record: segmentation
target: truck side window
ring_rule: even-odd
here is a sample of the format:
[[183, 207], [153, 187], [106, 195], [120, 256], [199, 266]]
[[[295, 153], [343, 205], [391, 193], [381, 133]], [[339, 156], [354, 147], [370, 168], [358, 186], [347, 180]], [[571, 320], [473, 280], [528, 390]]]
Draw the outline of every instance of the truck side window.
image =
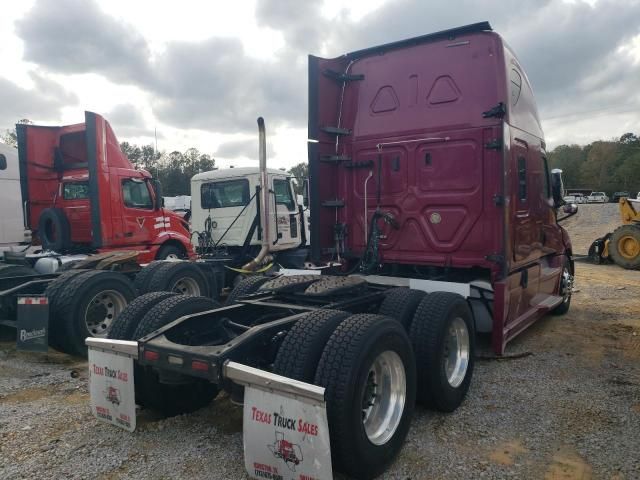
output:
[[247, 179], [234, 180], [206, 183], [201, 186], [201, 206], [205, 209], [235, 207], [239, 207], [247, 205], [250, 199], [249, 190], [249, 183]]
[[522, 83], [522, 78], [520, 74], [516, 69], [511, 69], [510, 80], [511, 102], [512, 105], [516, 105], [519, 99], [521, 91]]
[[551, 197], [550, 184], [550, 179], [547, 158], [543, 156], [542, 158], [543, 162], [543, 167], [544, 171], [543, 172], [544, 178], [543, 182], [544, 186], [544, 198], [548, 199], [549, 198]]
[[141, 180], [135, 179], [126, 179], [122, 181], [123, 200], [126, 207], [144, 209], [153, 209], [153, 202], [147, 186], [147, 183]]
[[5, 155], [4, 154], [0, 154], [0, 170], [6, 170], [7, 168], [7, 160]]
[[287, 207], [290, 211], [295, 209], [295, 203], [291, 191], [290, 184], [288, 180], [278, 179], [273, 180], [274, 189], [276, 200], [276, 204], [283, 205]]
[[63, 198], [66, 200], [72, 200], [87, 199], [89, 196], [89, 189], [88, 182], [75, 182], [71, 183], [65, 183], [63, 186]]
[[517, 160], [518, 176], [518, 197], [521, 202], [526, 202], [527, 198], [527, 182], [526, 159], [524, 156], [518, 156]]

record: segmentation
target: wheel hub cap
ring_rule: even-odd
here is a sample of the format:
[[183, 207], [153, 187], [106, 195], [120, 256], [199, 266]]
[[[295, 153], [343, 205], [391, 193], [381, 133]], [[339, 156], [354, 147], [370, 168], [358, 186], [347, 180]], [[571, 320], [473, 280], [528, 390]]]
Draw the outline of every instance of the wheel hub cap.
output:
[[365, 431], [369, 440], [376, 445], [383, 445], [393, 436], [401, 420], [406, 398], [406, 377], [404, 365], [399, 355], [392, 351], [385, 351], [375, 359], [369, 370], [362, 398], [362, 419]]
[[124, 309], [127, 304], [125, 297], [119, 292], [112, 290], [108, 290], [99, 293], [92, 298], [88, 305], [85, 315], [85, 323], [88, 330], [93, 337], [106, 337], [114, 320]]
[[176, 281], [171, 289], [171, 291], [184, 295], [193, 296], [200, 296], [201, 294], [200, 288], [197, 282], [193, 278], [185, 277]]
[[621, 255], [625, 258], [629, 260], [635, 259], [640, 253], [640, 243], [637, 239], [630, 235], [624, 235], [618, 242], [618, 249]]
[[563, 298], [563, 302], [567, 303], [570, 298], [573, 286], [573, 282], [574, 278], [571, 274], [569, 270], [565, 267], [563, 271], [561, 282], [561, 291], [560, 293]]
[[466, 324], [462, 318], [456, 316], [453, 320], [446, 333], [444, 352], [444, 367], [447, 380], [451, 387], [456, 388], [462, 383], [466, 375], [469, 363], [470, 349], [469, 333]]

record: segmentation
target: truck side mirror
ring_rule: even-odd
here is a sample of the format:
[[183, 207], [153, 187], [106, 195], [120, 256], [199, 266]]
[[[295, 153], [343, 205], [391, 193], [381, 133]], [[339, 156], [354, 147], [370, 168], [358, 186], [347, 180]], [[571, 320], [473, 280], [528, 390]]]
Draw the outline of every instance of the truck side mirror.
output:
[[561, 169], [553, 169], [551, 172], [551, 191], [555, 208], [559, 208], [561, 206], [565, 203], [563, 199], [564, 195], [564, 188]]
[[309, 181], [310, 180], [306, 179], [303, 182], [303, 195], [302, 193], [303, 201], [303, 206], [305, 207], [309, 207]]
[[572, 204], [567, 204], [563, 206], [562, 210], [565, 215], [561, 217], [557, 217], [556, 221], [559, 223], [569, 218], [574, 215], [578, 212], [578, 206], [574, 203], [570, 203]]
[[0, 170], [6, 170], [7, 168], [7, 160], [5, 155], [4, 154], [0, 154]]

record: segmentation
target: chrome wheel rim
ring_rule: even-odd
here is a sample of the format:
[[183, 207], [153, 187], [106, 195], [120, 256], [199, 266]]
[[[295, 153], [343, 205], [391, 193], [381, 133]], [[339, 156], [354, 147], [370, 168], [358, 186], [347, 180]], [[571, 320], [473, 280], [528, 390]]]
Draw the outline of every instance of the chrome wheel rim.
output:
[[466, 375], [469, 363], [470, 349], [469, 333], [466, 324], [462, 318], [456, 316], [451, 323], [446, 333], [444, 349], [444, 368], [448, 383], [451, 387], [456, 388], [462, 384]]
[[192, 278], [188, 277], [184, 277], [177, 280], [170, 290], [179, 294], [191, 296], [200, 296], [201, 294], [200, 288], [198, 283]]
[[573, 285], [573, 277], [567, 267], [564, 267], [561, 279], [561, 291], [560, 293], [563, 298], [563, 303], [567, 303], [570, 299]]
[[362, 421], [368, 439], [375, 445], [382, 445], [389, 441], [394, 434], [401, 420], [406, 400], [406, 375], [403, 361], [397, 353], [392, 351], [386, 351], [377, 356], [368, 372], [362, 399]]
[[180, 260], [180, 256], [178, 254], [172, 253], [167, 255], [164, 260]]
[[107, 290], [99, 293], [92, 298], [89, 303], [85, 312], [85, 322], [87, 329], [92, 336], [97, 337], [106, 337], [115, 319], [127, 305], [127, 301], [123, 294], [114, 290]]

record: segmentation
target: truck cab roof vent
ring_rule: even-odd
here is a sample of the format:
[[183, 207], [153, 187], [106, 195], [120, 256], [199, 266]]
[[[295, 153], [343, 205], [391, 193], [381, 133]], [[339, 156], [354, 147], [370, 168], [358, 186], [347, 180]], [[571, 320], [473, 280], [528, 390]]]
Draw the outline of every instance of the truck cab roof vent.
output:
[[493, 29], [488, 21], [477, 23], [441, 31], [399, 41], [389, 43], [356, 51], [345, 54], [343, 58], [353, 60], [366, 56], [383, 53], [387, 51], [421, 44], [435, 41], [447, 38], [452, 40], [462, 35], [467, 34], [485, 31], [492, 31]]

